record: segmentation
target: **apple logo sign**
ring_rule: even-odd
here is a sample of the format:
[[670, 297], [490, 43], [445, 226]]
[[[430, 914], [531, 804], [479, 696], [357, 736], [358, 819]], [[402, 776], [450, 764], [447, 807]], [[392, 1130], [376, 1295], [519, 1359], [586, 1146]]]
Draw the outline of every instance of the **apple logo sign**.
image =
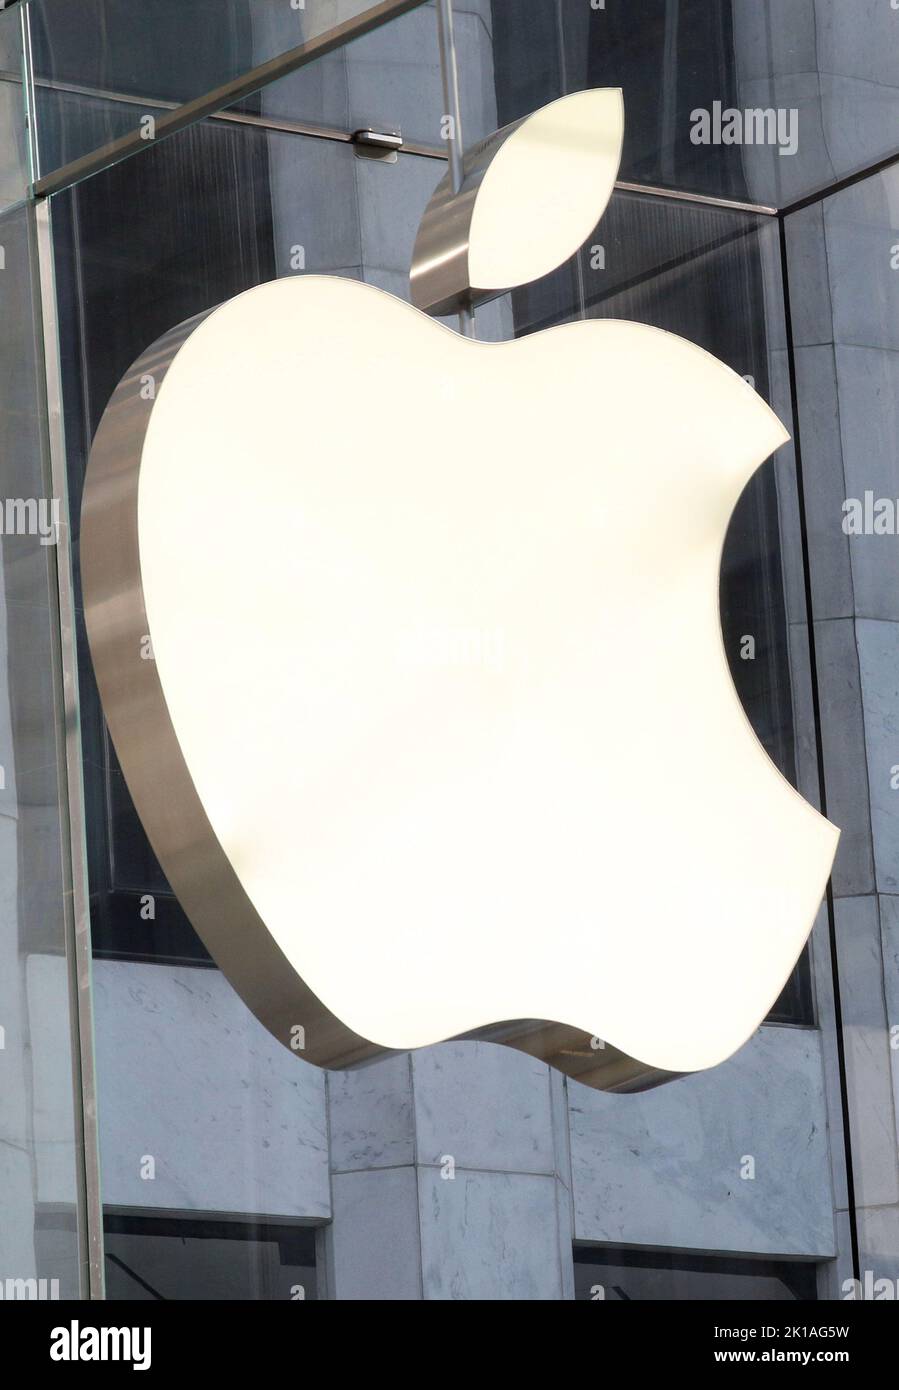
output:
[[412, 268], [413, 306], [355, 280], [309, 275], [263, 284], [174, 329], [146, 351], [114, 392], [93, 444], [83, 500], [81, 554], [88, 635], [106, 717], [134, 801], [163, 870], [214, 960], [261, 1022], [308, 1061], [335, 1068], [461, 1036], [507, 1042], [598, 1088], [633, 1090], [719, 1063], [747, 1041], [779, 994], [804, 945], [824, 891], [839, 834], [780, 775], [753, 734], [730, 679], [717, 611], [720, 557], [730, 515], [750, 476], [789, 435], [750, 386], [707, 352], [676, 336], [631, 321], [581, 320], [505, 343], [476, 342], [427, 317], [481, 301], [553, 269], [591, 233], [613, 190], [624, 132], [621, 92], [601, 89], [568, 96], [493, 136], [467, 154], [460, 188], [440, 184], [422, 220]]

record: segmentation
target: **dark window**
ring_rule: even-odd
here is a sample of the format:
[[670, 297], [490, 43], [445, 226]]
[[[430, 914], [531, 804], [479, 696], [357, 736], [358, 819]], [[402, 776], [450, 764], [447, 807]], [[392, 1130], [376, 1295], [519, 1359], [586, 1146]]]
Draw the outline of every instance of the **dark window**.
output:
[[682, 1254], [660, 1250], [638, 1251], [622, 1247], [574, 1247], [575, 1299], [582, 1300], [640, 1301], [645, 1300], [732, 1300], [813, 1301], [817, 1299], [816, 1265], [812, 1263]]
[[104, 1215], [106, 1295], [109, 1300], [305, 1300], [316, 1299], [315, 1229], [267, 1220], [233, 1221], [193, 1214], [189, 1216], [163, 1216], [107, 1211]]

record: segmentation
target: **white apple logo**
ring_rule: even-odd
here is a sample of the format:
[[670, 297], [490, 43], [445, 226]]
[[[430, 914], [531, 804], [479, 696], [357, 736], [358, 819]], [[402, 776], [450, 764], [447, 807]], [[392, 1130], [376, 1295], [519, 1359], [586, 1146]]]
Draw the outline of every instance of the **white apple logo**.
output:
[[[240, 295], [151, 348], [116, 391], [94, 444], [84, 503], [82, 559], [90, 639], [107, 716], [139, 813], [185, 909], [239, 993], [284, 1042], [300, 1037], [301, 1055], [331, 1066], [484, 1029], [599, 1085], [614, 1085], [588, 1041], [600, 1037], [629, 1063], [619, 1079], [629, 1085], [717, 1064], [747, 1040], [779, 993], [808, 937], [839, 834], [787, 784], [762, 750], [739, 704], [726, 664], [718, 613], [718, 567], [729, 516], [748, 478], [788, 434], [748, 384], [695, 345], [650, 327], [617, 321], [579, 322], [501, 345], [466, 340], [390, 295], [351, 280], [312, 276], [266, 284]], [[157, 363], [156, 400], [141, 401], [138, 382]], [[143, 634], [151, 634], [154, 660], [141, 659]], [[447, 427], [448, 400], [461, 426]]]

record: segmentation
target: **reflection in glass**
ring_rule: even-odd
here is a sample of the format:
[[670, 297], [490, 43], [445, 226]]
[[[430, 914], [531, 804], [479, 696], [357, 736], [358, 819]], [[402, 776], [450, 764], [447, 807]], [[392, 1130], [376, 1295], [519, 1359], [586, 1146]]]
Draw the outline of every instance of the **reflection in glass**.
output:
[[[899, 124], [899, 55], [894, 12], [888, 4], [839, 0], [644, 0], [639, 6], [612, 4], [596, 7], [574, 0], [500, 0], [492, 5], [492, 47], [499, 125], [514, 120], [564, 92], [597, 86], [622, 86], [625, 98], [626, 136], [620, 179], [780, 207], [896, 152]], [[761, 141], [745, 119], [735, 143], [724, 133], [728, 111], [771, 111]], [[482, 138], [490, 130], [463, 108], [467, 139]], [[703, 132], [694, 113], [709, 114], [709, 143], [694, 142]]]
[[717, 1300], [813, 1301], [817, 1299], [815, 1265], [809, 1262], [693, 1256], [663, 1250], [639, 1251], [623, 1247], [579, 1248], [575, 1247], [575, 1298], [582, 1301]]
[[264, 1221], [247, 1222], [216, 1219], [199, 1213], [179, 1216], [150, 1217], [136, 1213], [107, 1212], [104, 1221], [107, 1297], [114, 1300], [133, 1301], [201, 1300], [316, 1300], [315, 1231], [309, 1227]]
[[[273, 5], [263, 0], [193, 0], [187, 9], [180, 0], [155, 0], [151, 7], [139, 0], [43, 0], [30, 6], [40, 171], [42, 177], [124, 135], [140, 131], [142, 121], [200, 97], [378, 7], [373, 0], [304, 0], [303, 5]], [[60, 106], [59, 96], [68, 91], [103, 103], [97, 107]], [[143, 140], [155, 138], [145, 130]]]
[[0, 212], [21, 201], [26, 195], [30, 179], [26, 124], [26, 90], [24, 84], [24, 62], [22, 32], [22, 16], [19, 7], [0, 13]]

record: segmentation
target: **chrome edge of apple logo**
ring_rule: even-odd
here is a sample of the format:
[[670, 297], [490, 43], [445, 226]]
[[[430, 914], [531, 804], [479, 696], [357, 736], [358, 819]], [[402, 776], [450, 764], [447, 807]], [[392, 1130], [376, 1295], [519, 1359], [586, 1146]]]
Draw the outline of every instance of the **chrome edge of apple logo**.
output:
[[[214, 308], [171, 329], [141, 354], [117, 387], [103, 415], [92, 446], [83, 495], [81, 526], [82, 581], [88, 638], [104, 712], [129, 789], [152, 846], [186, 914], [214, 960], [249, 1008], [276, 1038], [306, 1060], [329, 1069], [355, 1066], [401, 1051], [378, 1045], [346, 1026], [307, 985], [277, 943], [251, 899], [214, 830], [184, 757], [155, 661], [142, 659], [141, 648], [152, 635], [144, 596], [138, 522], [138, 498], [143, 450], [154, 409], [173, 361]], [[572, 94], [490, 136], [466, 154], [462, 187], [454, 193], [446, 175], [422, 217], [411, 270], [412, 302], [425, 313], [439, 315], [475, 305], [551, 271], [577, 250], [605, 211], [617, 174], [623, 135], [622, 93], [614, 89]], [[499, 1021], [453, 1037], [502, 1043], [527, 1053], [591, 1087], [612, 1091], [642, 1091], [684, 1074], [640, 1061], [600, 1038], [562, 1023], [536, 1019]], [[514, 249], [508, 241], [530, 207], [536, 211]], [[154, 388], [149, 400], [142, 386], [149, 379]]]

